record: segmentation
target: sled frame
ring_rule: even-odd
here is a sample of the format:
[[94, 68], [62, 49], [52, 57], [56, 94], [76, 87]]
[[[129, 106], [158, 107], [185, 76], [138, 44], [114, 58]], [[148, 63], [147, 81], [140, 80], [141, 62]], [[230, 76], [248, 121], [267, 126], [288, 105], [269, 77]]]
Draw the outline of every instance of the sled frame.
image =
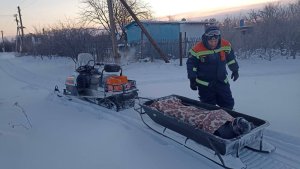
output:
[[[263, 132], [260, 132], [260, 139], [251, 144], [242, 147], [240, 144], [245, 139], [241, 137], [234, 141], [240, 143], [235, 148], [235, 153], [220, 153], [213, 141], [210, 137], [202, 137], [208, 141], [209, 146], [204, 146], [200, 144], [196, 141], [189, 137], [171, 129], [157, 122], [150, 117], [148, 113], [144, 110], [145, 106], [142, 102], [149, 101], [155, 101], [153, 99], [138, 97], [139, 107], [135, 107], [134, 110], [139, 113], [141, 119], [144, 124], [150, 129], [156, 133], [165, 137], [181, 145], [199, 155], [205, 158], [226, 169], [236, 168], [243, 169], [247, 167], [241, 160], [239, 157], [240, 156], [240, 152], [242, 148], [246, 148], [253, 151], [263, 153], [270, 153], [275, 151], [275, 147], [267, 143], [263, 143]], [[185, 137], [185, 141], [181, 142], [165, 134], [165, 133], [168, 130], [172, 131], [184, 137]], [[163, 128], [162, 132], [153, 128], [145, 121], [144, 116], [147, 116], [155, 123]], [[198, 151], [194, 148], [187, 145], [188, 140], [195, 142], [200, 149]], [[180, 97], [182, 96], [177, 96]]]

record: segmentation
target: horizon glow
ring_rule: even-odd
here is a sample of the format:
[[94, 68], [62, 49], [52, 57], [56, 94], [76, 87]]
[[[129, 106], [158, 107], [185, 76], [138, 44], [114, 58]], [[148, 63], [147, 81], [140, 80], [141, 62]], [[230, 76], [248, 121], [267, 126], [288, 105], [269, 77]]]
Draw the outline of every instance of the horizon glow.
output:
[[[11, 36], [15, 36], [17, 32], [16, 24], [15, 19], [13, 15], [17, 13], [17, 6], [20, 6], [23, 21], [23, 25], [27, 28], [24, 29], [25, 34], [30, 33], [34, 33], [35, 29], [40, 30], [44, 27], [49, 27], [59, 23], [60, 22], [64, 22], [69, 19], [74, 21], [79, 17], [79, 13], [80, 7], [83, 7], [83, 4], [81, 4], [81, 0], [46, 0], [42, 1], [34, 0], [0, 0], [3, 1], [0, 7], [0, 30], [3, 30], [5, 37]], [[275, 2], [275, 0], [229, 0], [225, 1], [221, 0], [212, 0], [208, 1], [200, 0], [187, 0], [183, 1], [165, 0], [144, 0], [143, 2], [149, 4], [155, 18], [162, 17], [184, 14], [187, 14], [184, 16], [191, 16], [197, 12], [201, 12], [201, 14], [205, 15], [205, 13], [211, 13], [215, 11], [231, 8], [241, 7], [249, 5], [270, 2]]]

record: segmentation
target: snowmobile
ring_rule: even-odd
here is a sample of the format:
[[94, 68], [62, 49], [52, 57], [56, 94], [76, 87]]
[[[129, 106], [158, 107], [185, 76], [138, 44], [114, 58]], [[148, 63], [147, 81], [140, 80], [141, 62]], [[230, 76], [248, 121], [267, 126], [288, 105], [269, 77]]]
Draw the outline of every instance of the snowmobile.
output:
[[89, 60], [86, 64], [77, 66], [75, 74], [67, 77], [65, 83], [66, 88], [62, 91], [65, 96], [73, 96], [85, 100], [116, 111], [133, 107], [135, 103], [135, 98], [138, 96], [136, 84], [136, 81], [127, 79], [127, 76], [122, 75], [122, 69], [119, 65], [115, 64], [109, 64], [97, 63], [93, 60]]
[[189, 124], [187, 122], [171, 116], [166, 113], [168, 111], [172, 113], [175, 110], [168, 109], [170, 105], [165, 106], [167, 111], [163, 112], [152, 107], [155, 102], [172, 97], [179, 99], [184, 106], [192, 106], [198, 109], [213, 110], [220, 110], [220, 107], [206, 104], [192, 99], [177, 95], [170, 95], [155, 99], [139, 98], [139, 106], [134, 109], [140, 114], [142, 122], [153, 131], [163, 136], [168, 138], [198, 154], [219, 165], [227, 169], [232, 168], [237, 169], [235, 168], [242, 169], [247, 168], [246, 161], [242, 161], [241, 156], [243, 155], [240, 153], [248, 150], [255, 152], [268, 153], [275, 151], [276, 147], [263, 140], [263, 131], [269, 124], [267, 121], [224, 108], [221, 109], [224, 110], [233, 117], [242, 117], [253, 123], [254, 127], [247, 133], [234, 138], [226, 139], [216, 135], [207, 132]]

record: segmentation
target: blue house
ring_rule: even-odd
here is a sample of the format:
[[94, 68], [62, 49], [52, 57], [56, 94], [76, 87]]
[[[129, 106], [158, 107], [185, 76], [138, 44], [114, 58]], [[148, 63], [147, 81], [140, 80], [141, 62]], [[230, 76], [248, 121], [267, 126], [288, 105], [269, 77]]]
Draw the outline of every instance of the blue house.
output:
[[[179, 39], [179, 34], [180, 32], [185, 33], [187, 39], [193, 38], [197, 38], [201, 37], [205, 30], [205, 25], [210, 24], [212, 23], [208, 22], [196, 22], [180, 21], [176, 22], [158, 21], [142, 21], [143, 25], [155, 41], [159, 42], [165, 40], [170, 40], [178, 41]], [[140, 42], [143, 36], [143, 41], [148, 41], [148, 39], [142, 33], [141, 29], [135, 21], [134, 21], [124, 27], [127, 34], [127, 42], [129, 43]]]

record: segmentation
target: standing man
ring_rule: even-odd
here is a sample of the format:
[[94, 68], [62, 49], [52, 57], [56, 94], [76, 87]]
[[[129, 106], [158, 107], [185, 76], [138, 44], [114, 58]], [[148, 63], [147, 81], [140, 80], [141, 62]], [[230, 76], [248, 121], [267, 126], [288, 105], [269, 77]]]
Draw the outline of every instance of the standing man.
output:
[[190, 81], [190, 87], [193, 91], [198, 89], [199, 97], [201, 102], [213, 105], [217, 105], [221, 107], [227, 108], [232, 110], [234, 106], [234, 102], [227, 77], [226, 64], [231, 71], [232, 72], [231, 77], [235, 82], [238, 79], [239, 75], [238, 71], [239, 67], [237, 62], [235, 58], [234, 52], [232, 48], [230, 43], [226, 40], [221, 38], [221, 34], [220, 29], [216, 26], [208, 26], [205, 32], [202, 36], [202, 41], [197, 43], [190, 51], [188, 60], [187, 61], [187, 67], [188, 77]]

